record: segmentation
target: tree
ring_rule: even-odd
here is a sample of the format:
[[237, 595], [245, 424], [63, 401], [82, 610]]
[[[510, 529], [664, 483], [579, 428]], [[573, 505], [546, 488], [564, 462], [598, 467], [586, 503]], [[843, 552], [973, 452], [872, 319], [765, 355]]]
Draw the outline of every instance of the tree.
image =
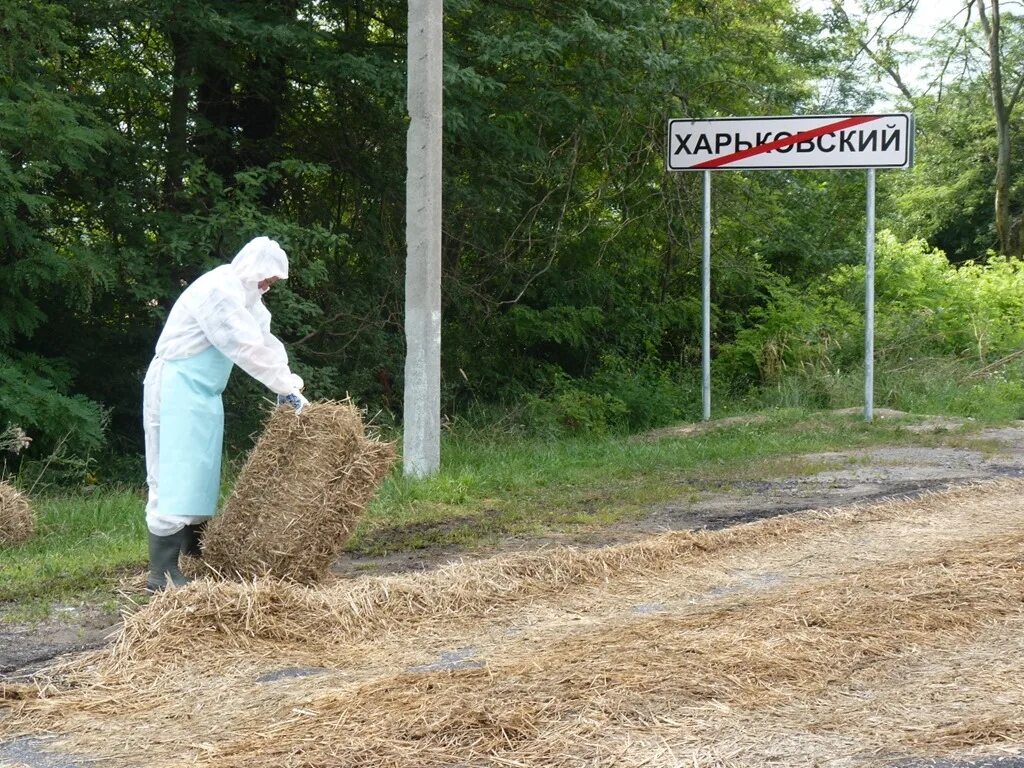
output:
[[15, 422], [37, 437], [36, 450], [52, 448], [62, 435], [75, 450], [95, 449], [102, 441], [102, 414], [98, 405], [74, 393], [76, 376], [65, 359], [49, 350], [44, 331], [48, 323], [69, 311], [88, 312], [113, 275], [100, 249], [93, 247], [92, 238], [102, 226], [100, 211], [108, 193], [102, 171], [116, 145], [116, 136], [96, 112], [71, 93], [62, 65], [74, 32], [63, 6], [43, 0], [23, 0], [6, 5], [0, 35], [3, 53], [0, 62], [0, 264], [4, 278], [0, 283], [0, 424]]
[[[12, 65], [1, 142], [7, 156], [32, 162], [0, 169], [0, 183], [21, 208], [2, 222], [0, 260], [15, 269], [0, 290], [0, 352], [63, 397], [75, 393], [98, 425], [102, 403], [118, 449], [138, 448], [139, 387], [165, 314], [185, 283], [231, 256], [250, 236], [270, 233], [285, 244], [293, 263], [291, 278], [270, 295], [276, 324], [313, 396], [353, 395], [398, 414], [402, 400], [407, 4], [393, 0], [81, 0], [71, 3], [22, 0], [1, 29]], [[680, 373], [696, 358], [699, 180], [663, 171], [665, 123], [668, 117], [785, 112], [818, 108], [814, 86], [827, 64], [817, 19], [786, 0], [525, 0], [515, 3], [451, 0], [445, 4], [443, 287], [442, 395], [447, 410], [475, 401], [504, 402], [574, 381], [596, 389], [634, 383], [623, 371], [644, 369], [652, 382]], [[849, 259], [856, 199], [848, 177], [726, 174], [716, 186], [716, 318], [723, 339], [736, 333], [773, 282]], [[260, 391], [238, 375], [228, 391], [237, 445], [243, 445], [261, 418]], [[61, 118], [26, 126], [38, 104]], [[834, 216], [813, 215], [825, 200]]]
[[[1003, 29], [1003, 17], [998, 0], [991, 0], [990, 10], [986, 10], [985, 0], [975, 0], [967, 5], [969, 10], [976, 3], [979, 18], [987, 43], [989, 85], [995, 119], [997, 142], [994, 207], [996, 231], [1002, 253], [1020, 256], [1024, 247], [1021, 236], [1021, 222], [1019, 216], [1011, 220], [1011, 120], [1012, 114], [1019, 101], [1024, 85], [1024, 62], [1004, 62]], [[1004, 69], [1009, 70], [1010, 78], [1004, 84]]]
[[[1014, 114], [1024, 90], [1024, 52], [1022, 48], [1020, 19], [1002, 10], [999, 0], [966, 0], [958, 13], [946, 21], [932, 39], [926, 55], [932, 56], [931, 80], [925, 85], [914, 86], [901, 76], [900, 66], [911, 56], [899, 50], [899, 44], [908, 42], [907, 25], [919, 6], [917, 0], [890, 0], [864, 5], [881, 16], [872, 22], [867, 16], [852, 20], [841, 2], [833, 0], [832, 17], [845, 31], [856, 39], [859, 51], [867, 55], [881, 75], [894, 82], [907, 107], [934, 111], [943, 109], [943, 101], [963, 93], [965, 84], [983, 72], [996, 140], [995, 157], [988, 161], [993, 168], [992, 195], [992, 220], [996, 247], [1004, 254], [1021, 255], [1024, 249], [1021, 233], [1023, 203], [1016, 198], [1013, 182]], [[950, 71], [960, 72], [950, 80]]]

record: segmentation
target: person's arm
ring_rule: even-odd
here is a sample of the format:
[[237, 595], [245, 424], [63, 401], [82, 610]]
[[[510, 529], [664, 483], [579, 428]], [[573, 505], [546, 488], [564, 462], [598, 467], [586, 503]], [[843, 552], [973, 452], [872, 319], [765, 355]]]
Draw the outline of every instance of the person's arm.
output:
[[271, 331], [271, 313], [259, 299], [255, 304], [248, 307], [259, 327], [265, 345], [275, 357], [279, 358], [283, 364], [288, 365], [288, 354], [283, 344]]
[[211, 344], [246, 372], [278, 395], [297, 394], [302, 388], [302, 380], [290, 370], [283, 345], [275, 338], [273, 343], [268, 343], [259, 322], [245, 305], [241, 296], [232, 291], [219, 287], [213, 287], [200, 308], [195, 313], [197, 322]]

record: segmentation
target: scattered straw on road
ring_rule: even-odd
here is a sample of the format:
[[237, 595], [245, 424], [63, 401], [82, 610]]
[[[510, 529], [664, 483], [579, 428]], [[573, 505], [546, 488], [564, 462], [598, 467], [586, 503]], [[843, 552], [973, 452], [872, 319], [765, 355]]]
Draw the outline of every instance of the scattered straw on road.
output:
[[312, 588], [266, 579], [248, 583], [201, 582], [159, 596], [132, 616], [111, 648], [79, 657], [26, 685], [8, 686], [0, 703], [0, 739], [18, 734], [63, 733], [59, 748], [124, 766], [238, 768], [281, 766], [742, 766], [891, 765], [912, 757], [1003, 753], [1024, 744], [1024, 482], [1002, 481], [886, 504], [793, 515], [714, 532], [664, 534], [642, 542], [591, 550], [559, 549], [448, 566], [431, 573], [341, 581]]

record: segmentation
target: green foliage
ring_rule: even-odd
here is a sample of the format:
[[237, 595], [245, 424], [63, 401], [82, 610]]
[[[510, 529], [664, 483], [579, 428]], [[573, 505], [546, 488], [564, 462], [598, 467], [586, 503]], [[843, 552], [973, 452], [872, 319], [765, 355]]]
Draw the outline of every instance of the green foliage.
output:
[[567, 435], [599, 435], [634, 432], [669, 423], [698, 414], [699, 384], [694, 377], [686, 377], [678, 370], [666, 369], [654, 360], [629, 360], [609, 353], [601, 358], [600, 364], [588, 378], [573, 379], [557, 373], [550, 391], [543, 395], [529, 394], [526, 399], [526, 427], [531, 433], [548, 436]]
[[[875, 366], [875, 408], [885, 407], [914, 414], [938, 414], [975, 419], [981, 422], [999, 423], [1024, 418], [1024, 369], [1015, 364], [985, 377], [975, 377], [976, 367], [965, 361], [946, 358], [927, 358], [914, 360], [894, 368]], [[864, 392], [863, 369], [853, 368], [849, 370], [834, 370], [813, 375], [796, 374], [760, 390], [746, 402], [749, 408], [790, 408], [807, 409], [862, 408]]]
[[[533, 390], [547, 382], [551, 365], [573, 378], [591, 376], [604, 354], [669, 362], [691, 358], [699, 253], [692, 247], [700, 228], [697, 180], [684, 174], [666, 177], [660, 163], [665, 118], [669, 116], [791, 109], [809, 94], [806, 77], [816, 64], [810, 40], [815, 24], [785, 2], [697, 4], [631, 3], [531, 4], [515, 10], [499, 5], [465, 2], [451, 8], [448, 77], [459, 83], [445, 94], [451, 149], [446, 161], [446, 340], [450, 373], [466, 372], [469, 387], [459, 388], [460, 375], [449, 375], [456, 396], [517, 384]], [[717, 257], [722, 259], [721, 280], [727, 281], [755, 259], [749, 236], [753, 216], [741, 212], [752, 187], [770, 197], [782, 191], [763, 176], [740, 189], [723, 179]], [[742, 275], [735, 280], [737, 313], [758, 296]], [[748, 52], [759, 51], [756, 68]]]
[[[921, 239], [899, 244], [891, 234], [883, 233], [878, 242], [876, 301], [877, 305], [876, 346], [883, 361], [899, 362], [915, 355], [944, 355], [975, 358], [980, 366], [999, 356], [1015, 351], [1024, 343], [1024, 330], [1018, 321], [1024, 307], [1024, 268], [1020, 260], [990, 256], [985, 263], [968, 262], [958, 267], [950, 264], [943, 252], [930, 248]], [[830, 293], [850, 299], [863, 295], [864, 267], [840, 267], [830, 278]]]
[[[915, 25], [907, 24], [917, 6], [897, 0], [880, 0], [865, 5], [866, 17], [844, 25], [838, 20], [850, 21], [840, 3], [834, 4], [831, 28], [844, 27], [850, 66], [858, 59], [873, 62], [865, 76], [898, 86], [900, 107], [914, 112], [916, 123], [915, 167], [909, 173], [887, 174], [882, 182], [884, 220], [902, 239], [925, 238], [956, 262], [974, 259], [991, 249], [1019, 257], [1024, 250], [1024, 186], [1020, 182], [1024, 161], [1024, 137], [1020, 130], [1020, 91], [1015, 74], [1024, 62], [1024, 16], [997, 3], [979, 7], [980, 13], [961, 13], [972, 6], [950, 7], [945, 18], [932, 16], [933, 32], [916, 39], [908, 32]], [[989, 29], [998, 30], [997, 56], [993, 62], [986, 25], [980, 22], [982, 13], [990, 19]], [[1005, 200], [1006, 229], [1000, 236], [995, 221], [998, 196]], [[1001, 81], [1001, 93], [997, 96], [993, 84]], [[996, 182], [1005, 172], [1006, 184]]]
[[[267, 295], [276, 326], [311, 397], [355, 397], [392, 424], [401, 419], [404, 348], [406, 3], [335, 0], [188, 0], [184, 3], [14, 0], [0, 22], [0, 266], [0, 423], [20, 423], [37, 438], [24, 465], [45, 461], [59, 445], [95, 472], [89, 457], [129, 455], [141, 451], [141, 383], [163, 320], [183, 287], [259, 233], [278, 238], [291, 255], [291, 278]], [[821, 36], [821, 21], [791, 1], [533, 0], [510, 4], [455, 0], [446, 4], [443, 265], [443, 409], [449, 416], [526, 404], [527, 427], [541, 434], [603, 434], [644, 429], [698, 413], [700, 345], [700, 176], [664, 173], [666, 118], [843, 110], [859, 98], [852, 88], [821, 98], [814, 88], [850, 40]], [[796, 379], [839, 382], [857, 365], [863, 194], [861, 173], [729, 174], [715, 176], [713, 322], [716, 385], [739, 397], [754, 387], [781, 387]], [[990, 359], [1020, 342], [1006, 319], [1018, 308], [1016, 265], [993, 258], [948, 274], [941, 256], [895, 244], [880, 249], [880, 354], [891, 365], [921, 354]], [[951, 232], [960, 198], [972, 201], [956, 258], [978, 255], [978, 181], [956, 166], [952, 153], [886, 188], [909, 199], [896, 218], [901, 231]], [[267, 393], [237, 371], [226, 396], [230, 450], [244, 450], [261, 421]], [[979, 96], [973, 81], [964, 83], [959, 121], [942, 137], [942, 115], [922, 121], [928, 148], [969, 140], [974, 159], [988, 152], [984, 126], [969, 118]], [[821, 385], [815, 399], [829, 400], [834, 387]]]
[[564, 385], [546, 399], [530, 395], [527, 401], [528, 424], [534, 432], [551, 436], [562, 434], [595, 435], [599, 436], [607, 434], [610, 427], [619, 425], [626, 412], [626, 406], [622, 401], [608, 394], [596, 394], [568, 385]]
[[100, 447], [104, 440], [104, 419], [102, 410], [96, 403], [80, 395], [69, 393], [71, 376], [57, 363], [33, 356], [9, 357], [0, 353], [0, 423], [20, 425], [33, 440], [30, 456], [44, 456], [61, 444], [75, 453], [87, 453]]
[[[974, 259], [995, 245], [992, 205], [994, 171], [991, 163], [996, 151], [995, 129], [983, 75], [954, 84], [941, 98], [922, 98], [915, 111], [916, 129], [915, 166], [908, 172], [884, 175], [881, 182], [883, 218], [903, 238], [924, 238], [947, 253], [951, 260], [958, 262]], [[1024, 143], [1022, 138], [1015, 153], [1018, 172], [1020, 167]]]
[[[943, 253], [918, 240], [899, 242], [888, 232], [880, 234], [876, 258], [875, 350], [877, 403], [903, 409], [1003, 419], [1019, 412], [1020, 382], [996, 368], [993, 375], [975, 379], [973, 373], [1024, 348], [1024, 330], [1019, 321], [1024, 308], [1024, 265], [1020, 260], [990, 256], [986, 263], [950, 264]], [[762, 386], [765, 402], [802, 407], [838, 407], [858, 404], [863, 399], [864, 310], [864, 267], [843, 265], [799, 290], [784, 284], [773, 289], [771, 302], [754, 314], [758, 324], [738, 333], [735, 341], [722, 349], [719, 364], [724, 379]]]
[[0, 29], [4, 43], [0, 71], [0, 266], [4, 278], [0, 283], [0, 421], [19, 423], [36, 439], [30, 455], [44, 455], [61, 440], [74, 451], [94, 450], [103, 440], [100, 406], [77, 391], [74, 368], [64, 356], [52, 354], [39, 335], [46, 324], [66, 312], [85, 315], [94, 309], [96, 294], [110, 288], [113, 274], [93, 238], [102, 236], [101, 217], [92, 207], [101, 197], [101, 170], [114, 133], [93, 111], [72, 96], [62, 62], [70, 49], [67, 39], [74, 34], [64, 7], [56, 3], [22, 0], [6, 4]]

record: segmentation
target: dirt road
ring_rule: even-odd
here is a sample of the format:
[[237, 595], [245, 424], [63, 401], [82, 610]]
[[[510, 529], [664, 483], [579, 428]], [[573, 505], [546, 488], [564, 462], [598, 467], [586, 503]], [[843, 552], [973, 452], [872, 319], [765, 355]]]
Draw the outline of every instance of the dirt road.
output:
[[[1024, 425], [978, 431], [973, 439], [986, 448], [922, 447], [881, 448], [796, 457], [802, 465], [821, 465], [821, 471], [763, 480], [744, 480], [725, 483], [705, 482], [696, 487], [691, 482], [677, 501], [652, 507], [644, 517], [608, 528], [547, 537], [544, 541], [524, 538], [507, 540], [502, 549], [519, 550], [562, 544], [589, 546], [627, 542], [662, 531], [728, 527], [735, 524], [803, 510], [827, 508], [942, 489], [967, 482], [1024, 476]], [[0, 618], [0, 676], [14, 677], [33, 671], [58, 656], [103, 645], [121, 624], [117, 614], [94, 605], [56, 605], [49, 618], [39, 623]], [[342, 557], [335, 571], [348, 576], [425, 570], [474, 554], [461, 551], [395, 552], [387, 557]], [[962, 422], [945, 419], [930, 419], [907, 427], [920, 432], [956, 430]], [[884, 418], [890, 413], [880, 410], [875, 417]]]
[[30, 766], [93, 764], [161, 768], [186, 764], [210, 768], [337, 765], [448, 768], [459, 765], [600, 766], [887, 766], [1020, 766], [1016, 752], [1024, 743], [1024, 479], [1003, 479], [908, 500], [776, 517], [716, 531], [666, 533], [612, 547], [515, 553], [408, 575], [355, 578], [320, 591], [277, 585], [198, 584], [161, 596], [129, 621], [114, 648], [76, 659], [43, 685], [7, 688], [8, 717], [0, 721], [0, 758]]

